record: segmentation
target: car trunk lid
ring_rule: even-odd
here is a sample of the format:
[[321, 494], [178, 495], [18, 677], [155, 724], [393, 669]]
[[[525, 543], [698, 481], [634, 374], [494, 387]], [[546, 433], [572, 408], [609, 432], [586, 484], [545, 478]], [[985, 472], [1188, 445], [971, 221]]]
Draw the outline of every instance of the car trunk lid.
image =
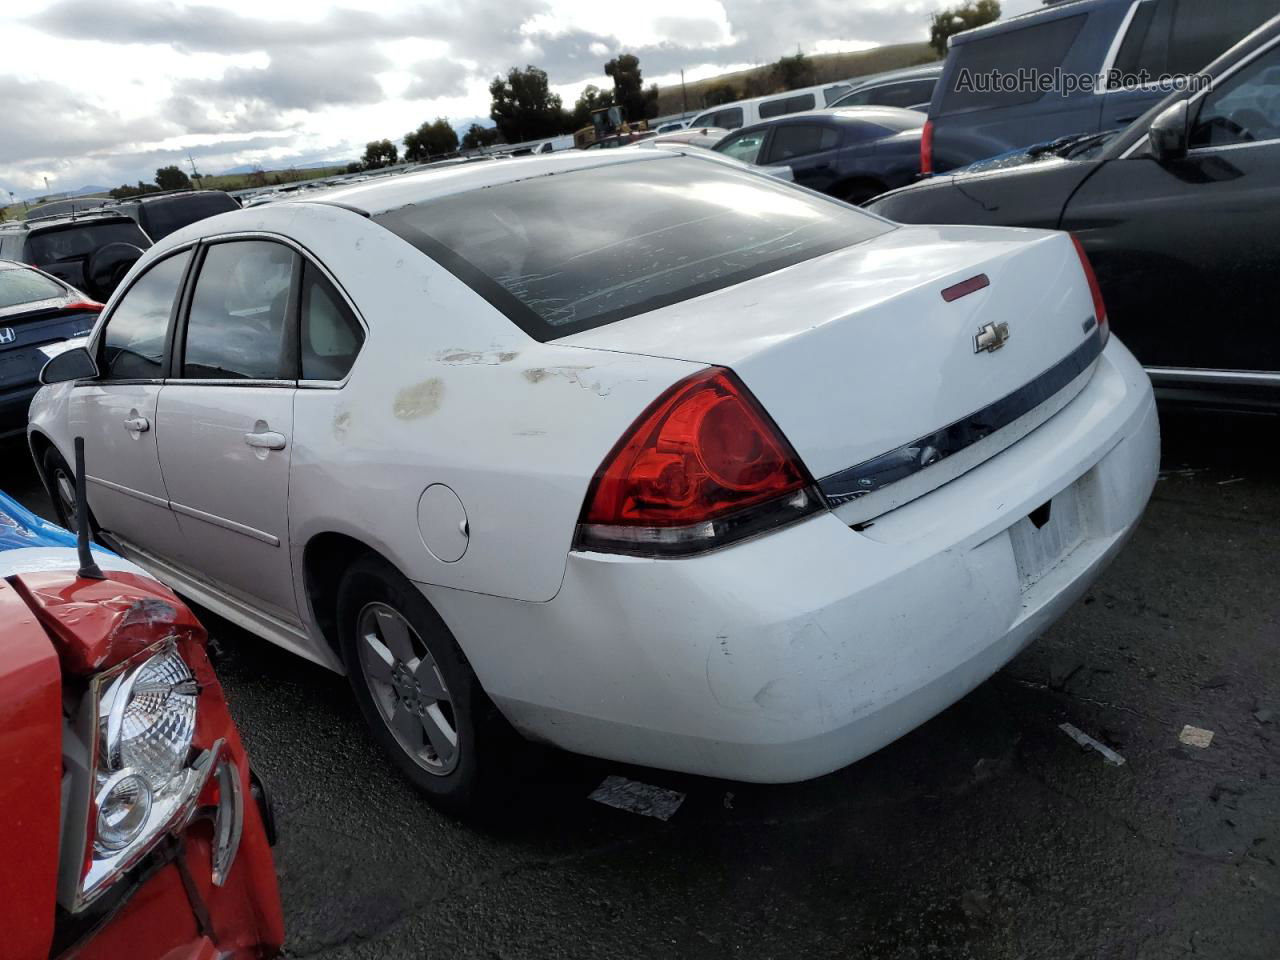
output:
[[1102, 345], [1091, 295], [1068, 235], [995, 227], [903, 227], [874, 239], [728, 288], [563, 339], [565, 345], [675, 358], [731, 367], [776, 421], [833, 503], [850, 523], [879, 514], [929, 490], [1001, 451], [1057, 411], [1084, 385]]

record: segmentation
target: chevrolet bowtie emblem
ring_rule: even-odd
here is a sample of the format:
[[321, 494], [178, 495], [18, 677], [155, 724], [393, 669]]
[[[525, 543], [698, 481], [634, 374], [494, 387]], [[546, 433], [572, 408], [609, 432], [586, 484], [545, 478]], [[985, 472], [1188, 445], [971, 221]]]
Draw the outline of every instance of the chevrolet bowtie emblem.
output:
[[989, 323], [982, 327], [974, 339], [974, 353], [993, 352], [1003, 347], [1010, 337], [1009, 327], [1008, 323]]

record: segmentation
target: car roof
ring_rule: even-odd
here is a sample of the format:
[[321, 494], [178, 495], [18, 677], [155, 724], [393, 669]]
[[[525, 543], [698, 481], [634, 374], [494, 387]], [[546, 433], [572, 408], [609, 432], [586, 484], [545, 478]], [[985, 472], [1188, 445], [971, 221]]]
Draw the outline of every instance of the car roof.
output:
[[503, 163], [466, 164], [376, 179], [346, 187], [325, 190], [323, 196], [290, 198], [279, 203], [310, 203], [335, 205], [372, 215], [376, 215], [441, 197], [500, 184], [620, 163], [647, 162], [663, 158], [667, 154], [597, 150], [593, 151], [567, 151], [516, 158]]
[[873, 86], [918, 79], [940, 78], [943, 70], [943, 61], [926, 65], [887, 71], [858, 78], [852, 82], [848, 95]]
[[1057, 1], [1016, 16], [1002, 19], [951, 35], [950, 42], [951, 47], [990, 36], [1014, 31], [1041, 22], [1084, 13], [1113, 4], [1131, 4], [1134, 0], [1057, 0]]
[[868, 105], [831, 108], [793, 113], [761, 121], [741, 129], [745, 130], [784, 124], [796, 121], [807, 121], [818, 120], [844, 122], [874, 122], [878, 119], [892, 118], [902, 120], [910, 119], [914, 126], [923, 127], [928, 118], [924, 114], [910, 109], [885, 106], [874, 106]]
[[80, 224], [92, 222], [124, 222], [133, 223], [134, 221], [122, 213], [113, 210], [95, 209], [73, 213], [54, 214], [44, 217], [36, 217], [24, 220], [0, 224], [0, 229], [12, 232], [33, 232], [52, 227], [62, 227], [73, 223]]

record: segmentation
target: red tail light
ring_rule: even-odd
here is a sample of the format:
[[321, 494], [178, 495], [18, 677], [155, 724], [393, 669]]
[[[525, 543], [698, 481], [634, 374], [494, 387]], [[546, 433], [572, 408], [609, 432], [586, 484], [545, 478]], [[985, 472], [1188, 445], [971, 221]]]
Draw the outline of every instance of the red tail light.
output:
[[646, 410], [602, 463], [589, 489], [578, 528], [576, 548], [654, 556], [683, 555], [721, 546], [820, 510], [822, 502], [807, 471], [781, 432], [731, 371], [714, 366], [676, 384]]
[[1109, 336], [1109, 330], [1108, 317], [1104, 300], [1096, 275], [1082, 243], [1076, 236], [1072, 235], [1072, 239], [1090, 290], [1096, 319], [1101, 332], [1104, 345]]
[[925, 124], [922, 133], [920, 147], [920, 171], [922, 176], [930, 176], [933, 172], [933, 152], [934, 122], [930, 118]]
[[69, 311], [77, 311], [98, 313], [104, 309], [104, 304], [94, 301], [87, 300], [83, 301], [77, 301], [66, 305], [63, 309]]

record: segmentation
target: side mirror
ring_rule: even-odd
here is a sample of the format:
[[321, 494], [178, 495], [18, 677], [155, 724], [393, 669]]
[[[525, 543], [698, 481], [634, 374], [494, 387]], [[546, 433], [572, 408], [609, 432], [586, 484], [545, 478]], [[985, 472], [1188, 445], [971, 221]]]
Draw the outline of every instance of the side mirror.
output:
[[97, 378], [99, 372], [94, 358], [85, 347], [76, 347], [67, 350], [50, 359], [41, 370], [39, 376], [40, 383], [46, 385], [77, 380]]
[[1188, 102], [1183, 99], [1163, 110], [1152, 122], [1148, 133], [1152, 157], [1159, 163], [1163, 164], [1182, 159], [1187, 155], [1189, 138], [1188, 127]]

